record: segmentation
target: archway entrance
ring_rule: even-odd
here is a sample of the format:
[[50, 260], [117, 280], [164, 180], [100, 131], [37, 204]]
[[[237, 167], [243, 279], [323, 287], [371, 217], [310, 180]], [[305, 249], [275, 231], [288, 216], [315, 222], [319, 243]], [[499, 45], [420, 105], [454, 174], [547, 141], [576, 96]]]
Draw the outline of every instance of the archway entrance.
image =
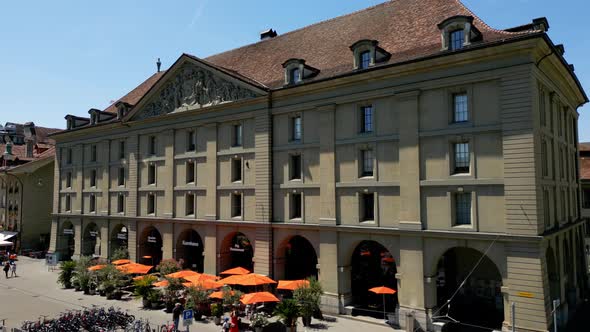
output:
[[182, 263], [182, 267], [190, 269], [203, 274], [204, 268], [203, 262], [204, 262], [203, 252], [204, 248], [200, 235], [195, 230], [189, 229], [181, 233], [176, 244], [176, 259]]
[[141, 263], [154, 266], [158, 265], [162, 258], [162, 238], [160, 233], [155, 227], [151, 226], [143, 230], [139, 246], [139, 258]]
[[395, 260], [389, 251], [380, 244], [374, 241], [362, 241], [355, 249], [352, 256], [351, 277], [351, 286], [353, 301], [355, 308], [352, 314], [357, 314], [371, 316], [378, 318], [383, 318], [383, 311], [394, 312], [398, 304], [397, 293], [393, 295], [386, 295], [385, 308], [383, 308], [383, 296], [369, 292], [370, 288], [381, 286], [385, 286], [393, 289], [397, 291], [397, 281], [395, 277], [397, 269]]
[[252, 245], [247, 236], [242, 233], [238, 232], [229, 235], [225, 238], [220, 249], [221, 259], [220, 265], [221, 271], [236, 267], [243, 267], [253, 272], [253, 264], [252, 260], [254, 254]]
[[[503, 297], [501, 291], [502, 277], [496, 265], [486, 256], [474, 249], [462, 247], [457, 247], [448, 250], [440, 259], [437, 266], [437, 303], [439, 307], [445, 305], [447, 301], [453, 294], [457, 293], [450, 304], [446, 306], [440, 311], [439, 315], [447, 314], [451, 317], [463, 323], [493, 328], [501, 329], [504, 318]], [[464, 325], [453, 327], [458, 331], [473, 331]], [[457, 289], [476, 265], [477, 267], [457, 292]], [[477, 265], [480, 258], [481, 262]]]
[[309, 241], [303, 237], [298, 235], [292, 237], [286, 245], [285, 248], [285, 279], [292, 280], [304, 279], [308, 277], [314, 277], [317, 279], [318, 275], [317, 264], [317, 256], [315, 250]]
[[93, 222], [86, 226], [82, 240], [82, 247], [81, 254], [84, 256], [89, 256], [96, 257], [100, 256], [101, 252], [101, 248], [100, 233], [98, 228], [96, 224]]
[[60, 260], [65, 261], [71, 260], [75, 250], [75, 238], [74, 227], [72, 223], [67, 221], [62, 224], [61, 230], [59, 232], [58, 238], [59, 244]]
[[122, 224], [117, 224], [119, 225], [115, 226], [111, 234], [110, 245], [110, 250], [109, 252], [111, 256], [116, 250], [123, 248], [128, 249], [128, 230], [126, 226]]

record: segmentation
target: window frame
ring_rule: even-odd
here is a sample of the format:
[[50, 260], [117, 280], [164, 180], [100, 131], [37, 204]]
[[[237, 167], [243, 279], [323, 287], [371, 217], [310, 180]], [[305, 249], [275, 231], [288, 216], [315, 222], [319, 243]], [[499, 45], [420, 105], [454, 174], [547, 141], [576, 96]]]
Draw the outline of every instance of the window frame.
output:
[[[372, 65], [372, 53], [370, 49], [364, 49], [366, 50], [359, 51], [358, 54], [358, 70], [362, 70], [370, 68]], [[366, 59], [364, 59], [365, 54], [366, 55]]]
[[[233, 219], [243, 219], [243, 213], [244, 215], [243, 206], [243, 193], [239, 192], [234, 192], [232, 193], [231, 194], [231, 199], [230, 205], [231, 203], [230, 217]], [[239, 210], [239, 214], [235, 212]]]
[[[452, 216], [452, 225], [460, 227], [474, 227], [475, 220], [474, 219], [474, 200], [473, 193], [469, 191], [458, 191], [452, 193], [452, 207], [453, 211]], [[459, 200], [459, 198], [463, 198], [467, 199], [463, 202], [469, 202], [469, 212], [459, 211], [460, 204], [464, 200]], [[469, 223], [460, 222], [460, 214], [464, 217], [468, 216]]]
[[[376, 222], [376, 192], [363, 192], [358, 196], [360, 196], [359, 205], [359, 222], [364, 223], [372, 223]], [[372, 209], [368, 208], [368, 202], [369, 196], [372, 203]]]
[[147, 215], [155, 215], [156, 207], [156, 196], [155, 194], [150, 192], [147, 196], [147, 204], [146, 208]]
[[185, 183], [188, 184], [195, 184], [196, 182], [196, 163], [194, 160], [190, 159], [185, 162]]
[[148, 154], [151, 156], [155, 156], [157, 153], [157, 142], [155, 134], [148, 137]]
[[300, 114], [296, 114], [289, 117], [290, 125], [290, 142], [300, 142], [302, 141], [303, 131], [303, 120], [301, 115]]
[[90, 175], [89, 184], [90, 188], [96, 188], [97, 186], [97, 170], [95, 169], [91, 169], [90, 171]]
[[120, 187], [124, 187], [126, 182], [125, 179], [126, 172], [125, 167], [122, 167], [122, 166], [118, 168], [117, 181], [117, 185]]
[[298, 84], [302, 82], [303, 81], [302, 78], [301, 70], [300, 66], [296, 66], [294, 67], [289, 69], [288, 72], [289, 73], [288, 76], [289, 80], [288, 84]]
[[66, 182], [65, 186], [67, 189], [71, 189], [72, 187], [72, 178], [73, 176], [71, 171], [68, 171], [66, 174]]
[[96, 144], [92, 144], [90, 147], [90, 161], [92, 162], [96, 162], [97, 160], [97, 146]]
[[244, 169], [243, 168], [243, 157], [239, 156], [237, 157], [232, 157], [231, 160], [231, 166], [230, 164], [231, 172], [231, 183], [243, 183], [244, 174], [243, 173]]
[[[373, 134], [375, 131], [375, 107], [371, 104], [367, 104], [359, 106], [359, 133], [362, 134]], [[370, 128], [367, 128], [367, 115], [366, 110], [370, 110]]]
[[[448, 35], [449, 33], [448, 40], [448, 47], [449, 51], [454, 51], [463, 49], [465, 46], [465, 32], [463, 27], [459, 27], [461, 28], [457, 28], [450, 30], [449, 29]], [[455, 39], [454, 36], [459, 33], [460, 33], [460, 39]], [[456, 45], [455, 46], [456, 42], [460, 42], [460, 45]]]
[[117, 196], [117, 213], [122, 214], [124, 213], [125, 207], [125, 196], [123, 193], [119, 193]]
[[148, 172], [147, 177], [147, 185], [156, 185], [157, 181], [157, 167], [155, 163], [148, 163], [148, 167], [147, 172]]
[[65, 212], [70, 212], [72, 211], [71, 196], [70, 194], [66, 194], [65, 197], [65, 203], [64, 201], [65, 208], [64, 206]]
[[194, 130], [190, 130], [186, 132], [186, 141], [187, 145], [186, 148], [186, 152], [195, 152], [196, 150], [196, 133]]
[[[370, 147], [364, 147], [360, 149], [360, 155], [359, 162], [360, 160], [359, 177], [362, 178], [375, 178], [375, 159], [374, 148], [369, 146]], [[366, 155], [370, 152], [370, 156]], [[368, 165], [370, 167], [370, 173]]]
[[72, 148], [67, 148], [66, 151], [66, 162], [69, 166], [70, 165], [73, 163], [73, 153]]
[[89, 208], [88, 212], [91, 213], [96, 213], [96, 195], [94, 194], [90, 194], [89, 197]]
[[[303, 161], [302, 154], [300, 153], [291, 153], [293, 154], [289, 154], [289, 181], [302, 181], [303, 179]], [[295, 166], [295, 159], [298, 158], [298, 171], [297, 173], [297, 168]]]
[[119, 151], [119, 160], [125, 159], [126, 155], [126, 144], [125, 140], [120, 140], [119, 143], [118, 147]]
[[231, 146], [235, 148], [238, 147], [242, 147], [243, 145], [243, 124], [241, 123], [236, 123], [232, 125], [232, 144]]
[[299, 192], [294, 192], [290, 194], [289, 209], [289, 220], [294, 221], [304, 220], [303, 219], [303, 193]]
[[[465, 176], [472, 175], [472, 157], [471, 140], [458, 140], [451, 143], [451, 149], [452, 154], [451, 165], [451, 175], [455, 176], [459, 175], [460, 176], [464, 175]], [[459, 153], [466, 154], [467, 158], [467, 166], [458, 166], [459, 161], [457, 157]], [[465, 145], [468, 151], [458, 152], [457, 148], [461, 145], [461, 146]]]
[[194, 216], [196, 213], [196, 206], [195, 208], [196, 199], [195, 194], [191, 192], [185, 194], [185, 216]]

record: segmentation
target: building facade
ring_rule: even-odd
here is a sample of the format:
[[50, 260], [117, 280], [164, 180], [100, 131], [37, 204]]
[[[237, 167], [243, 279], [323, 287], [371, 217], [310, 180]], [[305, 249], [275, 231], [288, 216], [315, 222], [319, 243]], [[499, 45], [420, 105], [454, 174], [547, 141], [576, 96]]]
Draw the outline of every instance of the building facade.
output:
[[40, 251], [47, 250], [49, 245], [53, 190], [55, 148], [53, 140], [46, 137], [51, 133], [59, 131], [59, 129], [37, 127], [33, 122], [23, 124], [7, 123], [0, 131], [0, 233], [9, 232], [14, 238], [15, 247], [10, 249], [19, 251], [24, 250]]
[[118, 247], [127, 247], [133, 260], [154, 265], [166, 258], [182, 259], [186, 267], [213, 274], [238, 265], [281, 280], [317, 276], [324, 287], [323, 307], [327, 312], [370, 314], [382, 312], [381, 299], [368, 293], [370, 287], [385, 285], [397, 290], [384, 309], [393, 312], [398, 307], [400, 325], [406, 328], [408, 314], [423, 328], [431, 330], [441, 315], [498, 329], [511, 327], [510, 303], [517, 307], [516, 328], [520, 331], [547, 331], [552, 325], [552, 300], [560, 299], [560, 325], [567, 321], [587, 289], [578, 173], [577, 108], [588, 101], [570, 65], [563, 59], [563, 47], [554, 45], [545, 32], [550, 27], [545, 19], [507, 30], [493, 30], [458, 2], [397, 0], [278, 36], [271, 30], [264, 33], [260, 42], [203, 59], [184, 54], [166, 71], [158, 72], [106, 110], [91, 109], [88, 117], [67, 116], [68, 129], [54, 136], [57, 142], [51, 248], [65, 259], [88, 255], [107, 257]]

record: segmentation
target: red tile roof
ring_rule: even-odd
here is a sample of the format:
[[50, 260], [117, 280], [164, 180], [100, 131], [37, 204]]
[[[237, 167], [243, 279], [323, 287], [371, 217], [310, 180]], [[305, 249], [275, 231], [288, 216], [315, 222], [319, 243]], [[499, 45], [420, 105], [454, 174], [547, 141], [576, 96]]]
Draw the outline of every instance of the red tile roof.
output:
[[119, 101], [134, 105], [148, 92], [151, 88], [165, 73], [165, 71], [161, 71], [154, 74], [134, 89], [124, 96], [119, 99], [114, 103], [107, 107], [104, 111], [111, 113], [116, 113], [118, 109], [114, 106]]
[[584, 157], [580, 158], [580, 178], [584, 180], [590, 180], [590, 158], [589, 158]]
[[580, 143], [579, 144], [579, 151], [590, 151], [590, 142], [582, 142]]
[[517, 37], [530, 32], [510, 32], [492, 29], [457, 0], [394, 0], [359, 11], [318, 23], [265, 40], [206, 58], [206, 61], [239, 73], [275, 89], [284, 85], [284, 71], [282, 64], [290, 58], [304, 59], [307, 65], [321, 70], [314, 80], [326, 78], [353, 71], [353, 56], [349, 47], [356, 42], [363, 39], [375, 40], [379, 41], [379, 46], [391, 54], [390, 63], [396, 63], [436, 54], [441, 52], [441, 42], [440, 31], [437, 25], [446, 19], [457, 15], [474, 16], [473, 25], [481, 32], [484, 43]]

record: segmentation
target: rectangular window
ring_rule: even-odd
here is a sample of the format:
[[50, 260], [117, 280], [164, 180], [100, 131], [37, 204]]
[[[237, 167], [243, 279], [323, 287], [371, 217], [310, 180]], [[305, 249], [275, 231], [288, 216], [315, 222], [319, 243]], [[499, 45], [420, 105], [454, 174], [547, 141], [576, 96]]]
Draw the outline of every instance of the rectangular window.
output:
[[362, 163], [361, 176], [364, 177], [369, 177], [373, 176], [373, 151], [370, 149], [366, 149], [361, 151], [362, 158], [361, 163]]
[[468, 98], [467, 93], [456, 93], [452, 95], [453, 103], [453, 123], [467, 122], [469, 120], [468, 113]]
[[463, 28], [458, 30], [452, 31], [450, 34], [450, 38], [449, 49], [452, 50], [458, 50], [463, 48], [464, 38], [464, 32]]
[[148, 185], [154, 185], [156, 182], [156, 165], [152, 164], [151, 163], [148, 167]]
[[96, 162], [97, 160], [97, 146], [95, 145], [91, 145], [91, 156], [90, 158], [92, 162]]
[[196, 149], [196, 136], [194, 131], [190, 131], [188, 132], [187, 133], [187, 151], [195, 151]]
[[359, 69], [365, 69], [369, 68], [370, 65], [371, 55], [370, 51], [366, 50], [368, 51], [364, 51], [359, 54]]
[[90, 180], [90, 187], [96, 187], [97, 173], [97, 172], [94, 168], [92, 171], [91, 169]]
[[71, 195], [67, 194], [65, 197], [65, 211], [70, 212], [71, 212]]
[[156, 137], [154, 136], [150, 136], [149, 139], [149, 154], [151, 155], [155, 155], [156, 153]]
[[375, 209], [374, 204], [374, 193], [363, 193], [361, 199], [361, 221], [374, 221], [374, 213]]
[[542, 166], [541, 164], [542, 170], [542, 174], [544, 177], [548, 176], [548, 164], [547, 155], [548, 151], [547, 150], [547, 144], [545, 140], [543, 138], [541, 146], [541, 160]]
[[360, 119], [361, 125], [361, 132], [364, 133], [369, 133], [373, 132], [373, 109], [372, 105], [368, 105], [370, 106], [365, 106], [361, 107], [361, 115]]
[[149, 195], [148, 193], [147, 208], [147, 213], [150, 214], [154, 214], [155, 212], [155, 195], [151, 193]]
[[300, 141], [302, 137], [302, 127], [301, 116], [291, 117], [291, 124], [292, 130], [291, 137], [292, 141]]
[[125, 145], [125, 141], [119, 141], [119, 159], [125, 159], [126, 148]]
[[469, 173], [470, 169], [470, 162], [469, 143], [454, 143], [454, 174], [460, 174]]
[[291, 194], [291, 206], [290, 219], [301, 219], [302, 217], [302, 194], [300, 193], [295, 193]]
[[456, 193], [454, 198], [455, 208], [455, 225], [471, 225], [471, 193]]
[[187, 194], [185, 204], [186, 204], [185, 208], [186, 214], [187, 216], [194, 215], [195, 211], [195, 195], [193, 194]]
[[66, 188], [71, 188], [72, 186], [72, 172], [67, 172], [66, 179]]
[[300, 82], [301, 80], [300, 73], [300, 69], [298, 68], [294, 68], [289, 71], [289, 83], [291, 84], [295, 84]]
[[186, 166], [186, 182], [187, 184], [196, 182], [195, 181], [195, 162], [191, 161], [187, 161]]
[[232, 146], [237, 147], [242, 146], [242, 135], [243, 133], [241, 124], [238, 124], [233, 126], [233, 133]]
[[301, 155], [297, 154], [295, 155], [291, 155], [290, 158], [289, 179], [292, 180], [301, 180], [302, 176], [301, 157]]
[[94, 213], [92, 212], [96, 212], [96, 196], [93, 194], [90, 195], [89, 208], [89, 212]]
[[565, 191], [561, 191], [560, 199], [561, 207], [561, 219], [562, 221], [566, 221], [567, 216], [566, 207], [566, 193]]
[[231, 171], [231, 176], [232, 182], [238, 182], [242, 181], [242, 159], [240, 158], [234, 158], [233, 160], [232, 158]]
[[539, 95], [539, 103], [540, 121], [542, 126], [544, 126], [546, 125], [546, 121], [545, 96], [545, 92], [541, 89], [540, 88]]
[[234, 217], [241, 217], [242, 215], [242, 195], [240, 194], [232, 194], [231, 204], [232, 204], [231, 215], [232, 219]]
[[583, 206], [581, 206], [585, 209], [590, 209], [590, 189], [584, 189], [582, 190], [583, 196]]
[[117, 198], [117, 213], [123, 213], [124, 211], [124, 206], [125, 198], [124, 194], [119, 194]]
[[547, 229], [551, 228], [550, 211], [549, 203], [550, 205], [549, 193], [547, 190], [543, 190], [543, 209], [544, 219], [545, 229]]
[[125, 169], [124, 167], [120, 167], [118, 170], [118, 186], [124, 186], [125, 184]]
[[66, 151], [66, 158], [67, 164], [72, 164], [72, 148], [68, 148]]

